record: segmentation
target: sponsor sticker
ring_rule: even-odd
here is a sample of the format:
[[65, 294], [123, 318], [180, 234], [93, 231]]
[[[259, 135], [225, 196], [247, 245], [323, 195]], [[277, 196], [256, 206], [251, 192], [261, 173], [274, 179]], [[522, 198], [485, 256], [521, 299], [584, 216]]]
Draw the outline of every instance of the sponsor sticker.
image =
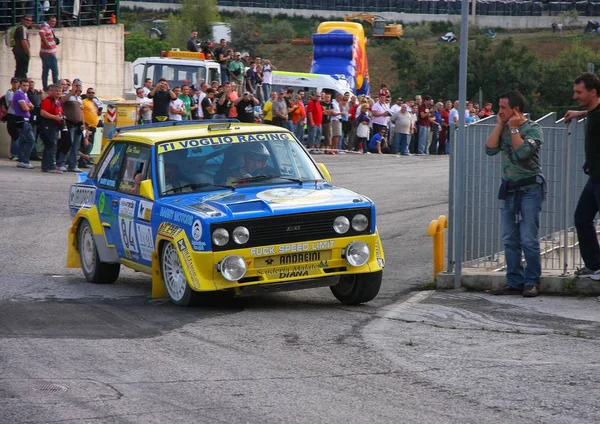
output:
[[332, 253], [331, 249], [326, 251], [315, 251], [277, 256], [261, 257], [254, 260], [254, 267], [257, 268], [285, 265], [289, 265], [305, 263], [326, 261], [332, 258]]
[[262, 269], [257, 269], [257, 274], [264, 276], [270, 279], [282, 279], [300, 277], [317, 275], [321, 275], [324, 269], [328, 268], [328, 261], [322, 261], [318, 263], [291, 266]]
[[158, 234], [171, 239], [177, 236], [182, 230], [181, 228], [173, 224], [165, 222], [163, 222], [159, 227]]
[[160, 217], [166, 219], [171, 220], [184, 225], [191, 226], [193, 222], [194, 218], [191, 214], [176, 210], [170, 208], [162, 207], [160, 211]]
[[71, 185], [69, 204], [73, 208], [89, 208], [94, 205], [95, 199], [96, 189], [95, 187]]
[[200, 286], [198, 278], [196, 274], [195, 269], [191, 255], [186, 244], [185, 240], [183, 238], [177, 241], [177, 248], [181, 254], [183, 258], [190, 277], [192, 281], [191, 282], [193, 287], [199, 288]]
[[304, 204], [302, 205], [319, 203], [327, 201], [333, 197], [329, 191], [319, 190], [299, 189], [290, 187], [288, 188], [282, 188], [266, 190], [258, 193], [256, 196], [267, 203], [284, 204], [289, 205]]
[[302, 243], [288, 244], [277, 246], [267, 246], [251, 248], [250, 253], [251, 256], [271, 256], [292, 253], [320, 250], [328, 250], [333, 248], [335, 244], [335, 240], [326, 240], [328, 241], [323, 241]]
[[201, 239], [202, 235], [202, 226], [201, 221], [197, 219], [193, 222], [192, 227], [192, 236], [193, 240], [198, 241]]
[[138, 207], [138, 212], [137, 216], [139, 220], [146, 221], [150, 221], [152, 212], [153, 204], [154, 203], [142, 200], [141, 200]]
[[258, 134], [235, 135], [229, 136], [218, 136], [195, 139], [175, 141], [159, 144], [157, 147], [158, 154], [160, 154], [176, 150], [195, 148], [205, 146], [219, 146], [237, 143], [272, 141], [293, 140], [290, 134], [284, 133], [260, 133]]
[[137, 224], [137, 233], [140, 249], [140, 253], [143, 259], [147, 261], [151, 261], [152, 254], [154, 250], [154, 243], [152, 235], [152, 230], [150, 226]]

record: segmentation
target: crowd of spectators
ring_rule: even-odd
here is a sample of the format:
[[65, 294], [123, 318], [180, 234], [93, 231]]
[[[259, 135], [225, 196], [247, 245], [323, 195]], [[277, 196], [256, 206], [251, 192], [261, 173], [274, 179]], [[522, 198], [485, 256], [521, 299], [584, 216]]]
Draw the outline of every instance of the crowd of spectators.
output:
[[64, 172], [79, 172], [83, 169], [92, 167], [93, 161], [91, 157], [96, 129], [103, 126], [102, 117], [103, 103], [96, 97], [95, 88], [89, 87], [84, 94], [82, 81], [76, 77], [72, 82], [68, 79], [62, 79], [57, 83], [50, 84], [46, 90], [35, 89], [35, 81], [31, 78], [12, 77], [11, 86], [0, 99], [0, 118], [7, 123], [7, 129], [11, 139], [10, 160], [15, 161], [18, 168], [33, 169], [32, 161], [41, 161], [41, 172], [60, 174]]

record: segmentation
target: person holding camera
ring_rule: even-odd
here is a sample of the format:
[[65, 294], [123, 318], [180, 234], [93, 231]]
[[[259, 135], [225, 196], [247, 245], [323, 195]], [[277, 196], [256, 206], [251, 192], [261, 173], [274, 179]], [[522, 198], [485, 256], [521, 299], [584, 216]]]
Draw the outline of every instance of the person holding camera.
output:
[[77, 78], [73, 80], [71, 89], [62, 97], [63, 113], [65, 117], [68, 133], [68, 138], [62, 138], [58, 150], [57, 166], [61, 171], [78, 172], [82, 172], [78, 166], [79, 152], [82, 142], [84, 127], [83, 118], [82, 81]]
[[373, 135], [380, 133], [381, 128], [388, 128], [391, 115], [390, 108], [386, 100], [387, 99], [385, 91], [380, 91], [378, 101], [373, 104], [371, 108]]
[[254, 106], [258, 105], [260, 101], [249, 92], [245, 92], [242, 96], [237, 98], [234, 102], [234, 104], [236, 107], [238, 115], [238, 119], [242, 122], [251, 123], [255, 123], [254, 114]]
[[237, 84], [238, 95], [241, 95], [244, 85], [244, 68], [245, 68], [244, 64], [241, 60], [241, 52], [236, 52], [234, 56], [234, 60], [230, 62], [229, 66], [230, 80]]
[[49, 72], [52, 71], [52, 81], [54, 85], [59, 82], [59, 71], [57, 57], [57, 47], [60, 43], [60, 40], [55, 35], [53, 31], [57, 22], [57, 18], [54, 16], [50, 16], [47, 22], [44, 22], [40, 27], [39, 33], [41, 41], [40, 52], [39, 52], [42, 63], [42, 84], [44, 92], [48, 92], [48, 80]]
[[229, 80], [229, 76], [228, 63], [231, 58], [228, 51], [227, 46], [227, 42], [225, 39], [221, 39], [218, 47], [214, 50], [214, 54], [216, 59], [220, 66], [221, 70], [221, 78], [223, 83], [228, 82]]
[[[540, 148], [543, 142], [543, 133], [539, 124], [526, 118], [523, 113], [526, 103], [524, 96], [516, 90], [499, 95], [499, 109], [496, 126], [486, 141], [486, 154], [490, 156], [502, 153], [502, 181], [498, 198], [504, 202], [501, 213], [502, 231], [502, 240], [505, 248], [506, 282], [500, 289], [492, 290], [493, 295], [508, 295], [517, 294], [526, 297], [538, 297], [541, 272], [541, 262], [539, 232], [540, 213], [545, 194], [545, 181], [540, 164]], [[526, 268], [522, 264], [522, 254], [526, 260]]]
[[171, 102], [177, 99], [177, 95], [171, 90], [167, 81], [165, 78], [160, 78], [158, 83], [149, 94], [148, 98], [153, 100], [152, 118], [152, 122], [164, 122], [169, 120]]
[[[43, 172], [62, 174], [62, 171], [56, 165], [56, 153], [59, 134], [63, 128], [64, 119], [62, 105], [60, 101], [62, 94], [62, 87], [58, 84], [53, 84], [48, 87], [48, 95], [42, 102], [40, 108], [39, 134], [44, 146], [41, 166]], [[66, 123], [64, 128], [66, 131]]]

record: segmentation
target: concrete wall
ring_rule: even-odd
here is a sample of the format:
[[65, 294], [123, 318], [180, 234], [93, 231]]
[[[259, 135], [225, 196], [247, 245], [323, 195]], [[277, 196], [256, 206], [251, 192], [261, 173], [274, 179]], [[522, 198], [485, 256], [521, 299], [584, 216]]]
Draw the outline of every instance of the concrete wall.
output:
[[[476, 16], [477, 25], [484, 27], [499, 27], [509, 29], [521, 29], [550, 28], [552, 22], [559, 20], [557, 16]], [[283, 13], [309, 18], [313, 16], [319, 16], [324, 18], [337, 17], [343, 18], [345, 13], [353, 13], [348, 11], [343, 11], [299, 9], [266, 8], [248, 7], [242, 9], [247, 13], [260, 13], [274, 16], [278, 14]], [[407, 13], [385, 12], [380, 14], [390, 21], [402, 22], [406, 24], [413, 23], [449, 21], [455, 23], [460, 22], [461, 15], [435, 14], [413, 14]], [[151, 10], [173, 10], [179, 7], [178, 4], [125, 1], [120, 1], [121, 6], [131, 8], [136, 7]], [[578, 26], [585, 26], [588, 20], [600, 20], [600, 17], [580, 16]], [[243, 8], [230, 6], [218, 6], [219, 11], [235, 12]]]
[[[55, 33], [61, 42], [57, 49], [60, 77], [72, 79], [77, 78], [82, 78], [84, 89], [93, 85], [99, 97], [121, 97], [123, 92], [125, 76], [124, 57], [124, 30], [123, 25], [103, 25], [56, 29]], [[15, 61], [11, 49], [4, 44], [4, 32], [0, 32], [0, 92], [4, 93], [10, 86], [10, 79], [14, 75]], [[28, 76], [33, 78], [36, 82], [36, 88], [42, 89], [41, 78], [42, 67], [39, 55], [40, 39], [37, 30], [31, 29], [29, 33], [32, 56], [30, 62]]]

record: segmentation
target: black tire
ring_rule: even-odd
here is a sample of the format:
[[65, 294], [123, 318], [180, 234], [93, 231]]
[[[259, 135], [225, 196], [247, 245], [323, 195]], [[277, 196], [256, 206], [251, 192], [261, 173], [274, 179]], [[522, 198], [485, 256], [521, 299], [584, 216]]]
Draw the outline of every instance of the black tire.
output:
[[166, 242], [161, 246], [160, 253], [160, 262], [162, 279], [170, 299], [174, 304], [181, 306], [189, 306], [194, 305], [198, 300], [200, 294], [192, 290], [187, 281], [183, 268], [176, 251], [175, 247], [172, 243]]
[[374, 299], [379, 292], [382, 280], [382, 270], [374, 273], [342, 276], [339, 283], [334, 286], [329, 287], [335, 297], [344, 304], [349, 305], [356, 305], [368, 302]]
[[83, 220], [79, 226], [77, 240], [77, 247], [80, 257], [80, 264], [84, 274], [88, 282], [98, 284], [110, 284], [115, 282], [118, 278], [120, 271], [120, 264], [107, 263], [101, 262], [95, 242], [90, 224], [87, 220]]

